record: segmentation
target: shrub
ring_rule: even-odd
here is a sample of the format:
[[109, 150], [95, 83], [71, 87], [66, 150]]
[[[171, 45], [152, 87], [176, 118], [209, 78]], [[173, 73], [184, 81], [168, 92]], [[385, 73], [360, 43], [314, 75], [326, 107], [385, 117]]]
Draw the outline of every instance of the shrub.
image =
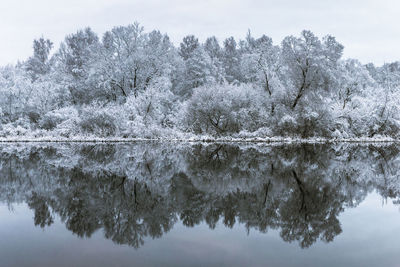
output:
[[248, 86], [238, 86], [223, 84], [197, 88], [195, 89], [184, 110], [183, 119], [186, 129], [198, 133], [205, 133], [221, 135], [222, 134], [237, 133], [242, 130], [254, 131], [266, 124], [268, 116], [267, 99], [259, 89]]
[[[377, 90], [376, 95], [370, 95], [355, 97], [353, 100], [351, 108], [344, 116], [347, 120], [348, 130], [353, 135], [359, 137], [364, 136], [373, 137], [376, 135], [382, 135], [386, 136], [397, 137], [400, 130], [400, 110], [399, 108], [400, 104], [395, 92], [393, 93], [389, 93], [386, 97], [384, 91]], [[379, 92], [386, 101], [382, 102], [377, 102]]]
[[171, 84], [167, 79], [159, 78], [152, 82], [146, 90], [142, 91], [141, 90], [137, 96], [132, 95], [128, 96], [126, 103], [122, 106], [123, 110], [121, 113], [123, 113], [125, 117], [119, 120], [125, 123], [121, 126], [124, 136], [139, 137], [158, 137], [164, 134], [168, 134], [176, 122], [176, 109], [180, 104], [175, 102], [176, 96], [170, 91]]
[[38, 112], [31, 110], [32, 111], [28, 111], [27, 114], [28, 117], [31, 123], [38, 123], [40, 119], [40, 114]]
[[66, 107], [60, 109], [54, 110], [47, 113], [39, 120], [39, 127], [42, 129], [48, 130], [52, 130], [54, 129], [60, 124], [68, 119], [77, 117], [78, 113], [76, 109], [73, 107]]
[[57, 127], [56, 126], [62, 122], [62, 119], [54, 114], [50, 113], [51, 114], [47, 114], [40, 120], [39, 125], [39, 127], [42, 129], [48, 130], [52, 130]]
[[294, 136], [303, 138], [318, 137], [331, 137], [333, 132], [333, 127], [332, 123], [333, 121], [329, 113], [323, 104], [316, 106], [306, 106], [301, 104], [294, 110], [292, 110], [286, 106], [279, 106], [276, 110], [276, 115], [272, 123], [274, 127], [272, 127], [274, 135], [283, 136]]
[[82, 111], [80, 115], [81, 121], [80, 119], [79, 125], [83, 132], [88, 134], [92, 134], [105, 137], [107, 136], [111, 136], [115, 135], [117, 131], [117, 127], [115, 122], [115, 118], [103, 110], [99, 110], [94, 108], [90, 108]]

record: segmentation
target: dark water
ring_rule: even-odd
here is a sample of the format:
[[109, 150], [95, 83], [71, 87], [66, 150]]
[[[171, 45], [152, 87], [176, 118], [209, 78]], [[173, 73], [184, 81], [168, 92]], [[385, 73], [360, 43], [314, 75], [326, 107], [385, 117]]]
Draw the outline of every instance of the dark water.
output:
[[400, 147], [393, 145], [380, 146], [336, 145], [292, 145], [278, 146], [256, 145], [157, 143], [140, 143], [136, 144], [12, 144], [0, 146], [0, 266], [400, 266]]

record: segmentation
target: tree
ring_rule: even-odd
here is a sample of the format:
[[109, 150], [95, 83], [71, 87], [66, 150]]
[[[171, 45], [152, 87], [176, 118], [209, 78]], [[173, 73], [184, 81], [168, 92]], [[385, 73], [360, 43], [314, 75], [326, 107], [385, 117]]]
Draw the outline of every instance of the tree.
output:
[[339, 100], [342, 104], [342, 108], [345, 109], [347, 104], [351, 101], [352, 97], [357, 94], [359, 95], [365, 90], [369, 87], [374, 87], [374, 82], [368, 71], [366, 67], [362, 65], [359, 61], [353, 59], [349, 59], [339, 63], [338, 69], [339, 71], [339, 80], [336, 86], [338, 87], [338, 96]]
[[2, 122], [11, 122], [15, 121], [20, 118], [22, 118], [30, 100], [35, 92], [34, 87], [29, 77], [23, 69], [9, 65], [0, 69], [0, 107], [2, 115]]
[[222, 56], [222, 50], [220, 46], [216, 37], [214, 36], [207, 38], [204, 44], [204, 49], [208, 54], [211, 58], [216, 59], [220, 59]]
[[213, 63], [209, 55], [200, 47], [193, 51], [191, 57], [186, 60], [185, 63], [186, 70], [185, 73], [185, 82], [186, 86], [185, 86], [187, 94], [191, 95], [191, 89], [199, 87], [206, 84], [210, 84], [216, 81], [213, 74], [217, 72], [216, 66]]
[[33, 56], [28, 59], [26, 63], [26, 70], [30, 74], [32, 81], [37, 80], [41, 75], [45, 75], [50, 71], [49, 56], [50, 52], [53, 47], [53, 43], [48, 39], [41, 38], [34, 41], [33, 48], [34, 52]]
[[300, 100], [308, 94], [320, 94], [329, 89], [330, 82], [330, 75], [337, 66], [337, 62], [342, 57], [343, 46], [337, 42], [334, 37], [326, 36], [322, 43], [311, 31], [303, 31], [299, 38], [291, 36], [285, 38], [282, 42], [282, 58], [286, 68], [286, 74], [288, 93], [292, 98], [291, 109], [295, 109]]
[[282, 64], [280, 60], [280, 48], [272, 44], [272, 39], [264, 35], [256, 40], [249, 35], [248, 33], [245, 52], [242, 56], [241, 67], [241, 71], [246, 82], [256, 84], [264, 89], [271, 101], [271, 114], [274, 115], [275, 104], [272, 98], [274, 92], [274, 97], [276, 97], [276, 91], [282, 91], [282, 84], [280, 80], [282, 77]]
[[231, 38], [227, 38], [224, 42], [223, 55], [223, 61], [225, 69], [225, 75], [226, 80], [230, 83], [236, 83], [240, 82], [241, 78], [240, 71], [240, 54], [238, 49], [237, 48], [237, 44], [234, 38], [235, 37], [229, 37]]
[[185, 36], [180, 44], [179, 54], [184, 60], [188, 60], [192, 55], [195, 50], [200, 46], [198, 39], [193, 35], [187, 35], [189, 36]]
[[212, 75], [213, 75], [216, 82], [221, 83], [224, 81], [225, 74], [222, 59], [223, 61], [223, 53], [222, 49], [219, 44], [217, 39], [213, 36], [206, 39], [206, 41], [204, 44], [204, 49], [206, 53], [207, 53], [211, 60], [212, 69]]
[[98, 36], [90, 28], [86, 28], [83, 30], [79, 30], [77, 33], [67, 36], [61, 45], [59, 50], [55, 55], [57, 63], [56, 63], [59, 73], [62, 74], [62, 79], [71, 94], [74, 103], [85, 103], [89, 102], [93, 95], [93, 91], [97, 84], [87, 84], [91, 81], [88, 80], [91, 68], [91, 64], [97, 51], [99, 43]]
[[153, 31], [149, 33], [145, 33], [143, 28], [136, 23], [125, 27], [116, 27], [104, 34], [102, 43], [95, 68], [95, 72], [93, 78], [99, 82], [103, 88], [103, 93], [105, 97], [116, 101], [118, 96], [122, 96], [124, 101], [131, 94], [137, 95], [148, 88], [154, 80], [160, 77], [171, 77], [176, 64], [175, 59], [177, 56], [168, 36], [162, 34], [158, 31]]
[[83, 30], [79, 30], [77, 33], [67, 36], [61, 46], [57, 56], [60, 61], [63, 65], [63, 70], [68, 74], [77, 79], [87, 77], [88, 73], [88, 64], [90, 63], [91, 57], [94, 53], [94, 49], [97, 44], [98, 46], [98, 36], [90, 28], [86, 28]]

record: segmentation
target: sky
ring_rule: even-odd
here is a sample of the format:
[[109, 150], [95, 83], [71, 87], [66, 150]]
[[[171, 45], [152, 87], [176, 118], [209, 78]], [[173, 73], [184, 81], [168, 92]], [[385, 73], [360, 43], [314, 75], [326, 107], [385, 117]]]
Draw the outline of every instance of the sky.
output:
[[243, 39], [249, 29], [255, 37], [265, 34], [273, 38], [275, 44], [279, 44], [284, 37], [290, 35], [298, 35], [304, 29], [310, 30], [321, 37], [328, 34], [335, 36], [345, 47], [344, 58], [357, 58], [363, 63], [373, 62], [378, 65], [388, 62], [400, 60], [400, 30], [398, 18], [400, 13], [400, 1], [390, 0], [248, 0], [164, 0], [58, 0], [0, 0], [0, 65], [15, 63], [19, 60], [24, 60], [32, 54], [33, 39], [42, 37], [49, 38], [57, 48], [66, 35], [88, 26], [100, 35], [115, 26], [127, 25], [137, 21], [148, 31], [155, 29], [168, 34], [176, 46], [186, 34], [195, 34], [202, 42], [208, 37], [214, 35], [222, 42], [225, 38], [232, 36], [238, 39]]

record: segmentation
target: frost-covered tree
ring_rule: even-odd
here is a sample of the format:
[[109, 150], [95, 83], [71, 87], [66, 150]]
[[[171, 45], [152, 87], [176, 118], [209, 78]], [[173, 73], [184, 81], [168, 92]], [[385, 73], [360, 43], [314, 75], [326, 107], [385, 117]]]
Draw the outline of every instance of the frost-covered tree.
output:
[[132, 25], [116, 27], [104, 34], [102, 41], [102, 50], [101, 48], [99, 63], [97, 67], [101, 75], [100, 79], [103, 80], [103, 86], [111, 90], [110, 94], [114, 95], [114, 99], [118, 94], [122, 94], [125, 97], [137, 90], [138, 84], [138, 73], [143, 61], [143, 48], [145, 44], [145, 38], [143, 28], [137, 23]]
[[242, 56], [242, 72], [248, 82], [252, 82], [257, 83], [264, 88], [267, 93], [272, 96], [274, 90], [279, 90], [280, 84], [280, 75], [281, 63], [279, 59], [280, 54], [279, 47], [273, 45], [272, 41], [269, 37], [263, 36], [260, 39], [256, 40], [253, 48], [247, 53]]
[[241, 81], [240, 68], [240, 61], [241, 57], [239, 49], [237, 47], [237, 43], [234, 38], [235, 37], [230, 37], [225, 40], [223, 44], [224, 44], [223, 49], [223, 62], [225, 70], [225, 75], [226, 80], [230, 83], [238, 83]]
[[313, 136], [331, 136], [334, 126], [331, 124], [332, 120], [332, 113], [329, 107], [332, 105], [334, 92], [338, 90], [335, 86], [337, 78], [337, 74], [338, 62], [342, 54], [343, 47], [332, 36], [326, 36], [322, 41], [309, 31], [303, 31], [300, 37], [289, 36], [284, 39], [281, 45], [282, 75], [281, 81], [283, 85], [284, 92], [279, 97], [276, 108], [276, 115], [273, 120], [275, 134], [284, 135], [295, 135], [305, 138]]
[[275, 106], [273, 98], [276, 98], [283, 90], [281, 81], [282, 77], [282, 63], [280, 59], [280, 50], [278, 46], [273, 46], [272, 39], [264, 35], [257, 40], [253, 38], [248, 33], [245, 49], [246, 52], [242, 55], [241, 66], [241, 71], [246, 82], [254, 84], [264, 89], [268, 98], [271, 103], [271, 113], [273, 116]]
[[366, 67], [362, 65], [359, 61], [353, 59], [350, 59], [340, 62], [338, 72], [339, 70], [338, 77], [339, 77], [338, 84], [334, 85], [338, 87], [337, 95], [343, 109], [345, 109], [347, 104], [350, 102], [353, 96], [362, 94], [363, 90], [371, 90], [371, 87], [375, 86], [373, 78], [370, 75]]
[[204, 44], [204, 49], [210, 58], [211, 59], [212, 71], [212, 75], [213, 75], [216, 82], [221, 83], [224, 81], [225, 77], [225, 72], [223, 62], [223, 52], [221, 46], [220, 46], [218, 41], [214, 35], [213, 37], [211, 37], [207, 38]]
[[158, 31], [154, 31], [149, 33], [145, 33], [143, 28], [137, 23], [124, 27], [116, 27], [104, 34], [102, 44], [95, 67], [95, 72], [92, 77], [101, 84], [105, 95], [109, 98], [116, 100], [117, 96], [122, 96], [125, 98], [131, 94], [138, 95], [140, 91], [144, 91], [157, 77], [171, 77], [176, 64], [175, 60], [176, 53], [167, 35], [163, 35]]
[[46, 74], [50, 71], [50, 67], [49, 58], [50, 52], [53, 47], [53, 43], [48, 39], [41, 38], [34, 41], [33, 47], [34, 55], [28, 59], [26, 63], [26, 69], [31, 76], [32, 81], [38, 80], [39, 76]]
[[285, 77], [287, 81], [286, 86], [290, 99], [290, 105], [292, 109], [295, 109], [300, 100], [308, 96], [316, 95], [321, 96], [325, 91], [330, 89], [330, 76], [336, 68], [338, 60], [342, 57], [343, 46], [336, 41], [334, 37], [326, 36], [322, 41], [310, 31], [303, 31], [300, 37], [288, 36], [282, 42], [282, 57], [286, 70]]
[[214, 36], [207, 38], [204, 44], [204, 50], [208, 53], [211, 58], [216, 59], [220, 59], [222, 56], [223, 51], [216, 37]]
[[185, 84], [186, 84], [185, 88], [189, 91], [186, 93], [191, 94], [190, 89], [198, 87], [209, 83], [213, 83], [216, 81], [214, 75], [214, 74], [218, 72], [217, 66], [214, 65], [212, 60], [208, 54], [200, 47], [193, 51], [191, 56], [185, 61], [185, 65], [186, 69], [185, 74]]
[[200, 46], [200, 44], [197, 38], [193, 35], [187, 35], [189, 36], [185, 36], [180, 44], [179, 53], [179, 54], [184, 60], [188, 60], [192, 55], [195, 50]]
[[132, 95], [127, 98], [124, 109], [126, 113], [127, 123], [125, 131], [125, 134], [129, 136], [138, 136], [145, 135], [149, 136], [160, 135], [162, 130], [173, 126], [176, 119], [174, 117], [176, 105], [174, 102], [176, 98], [171, 91], [171, 83], [165, 78], [160, 78], [153, 83], [148, 89], [140, 94], [136, 98]]
[[374, 79], [378, 82], [380, 86], [384, 87], [391, 91], [395, 90], [395, 89], [400, 87], [400, 62], [393, 62], [391, 63], [385, 63], [383, 66], [376, 68], [375, 67], [370, 65], [369, 68], [371, 74]]
[[213, 83], [217, 81], [222, 81], [221, 73], [222, 73], [220, 62], [218, 58], [219, 46], [217, 40], [212, 38], [207, 41], [207, 46], [201, 45], [198, 40], [194, 35], [185, 36], [179, 46], [179, 54], [183, 60], [183, 70], [178, 79], [180, 79], [180, 86], [179, 95], [183, 96], [185, 99], [192, 94], [192, 89], [209, 83]]
[[91, 71], [91, 64], [98, 49], [99, 41], [97, 34], [93, 32], [90, 28], [86, 28], [66, 37], [55, 56], [56, 64], [57, 69], [65, 86], [70, 92], [74, 103], [85, 103], [90, 102], [90, 98], [93, 97], [93, 91], [97, 84], [90, 84], [88, 78]]
[[26, 108], [30, 100], [34, 93], [34, 89], [31, 82], [30, 77], [26, 74], [22, 68], [11, 66], [10, 65], [5, 67], [0, 68], [0, 105], [2, 117], [2, 123], [7, 122], [14, 121], [20, 118], [23, 119]]

